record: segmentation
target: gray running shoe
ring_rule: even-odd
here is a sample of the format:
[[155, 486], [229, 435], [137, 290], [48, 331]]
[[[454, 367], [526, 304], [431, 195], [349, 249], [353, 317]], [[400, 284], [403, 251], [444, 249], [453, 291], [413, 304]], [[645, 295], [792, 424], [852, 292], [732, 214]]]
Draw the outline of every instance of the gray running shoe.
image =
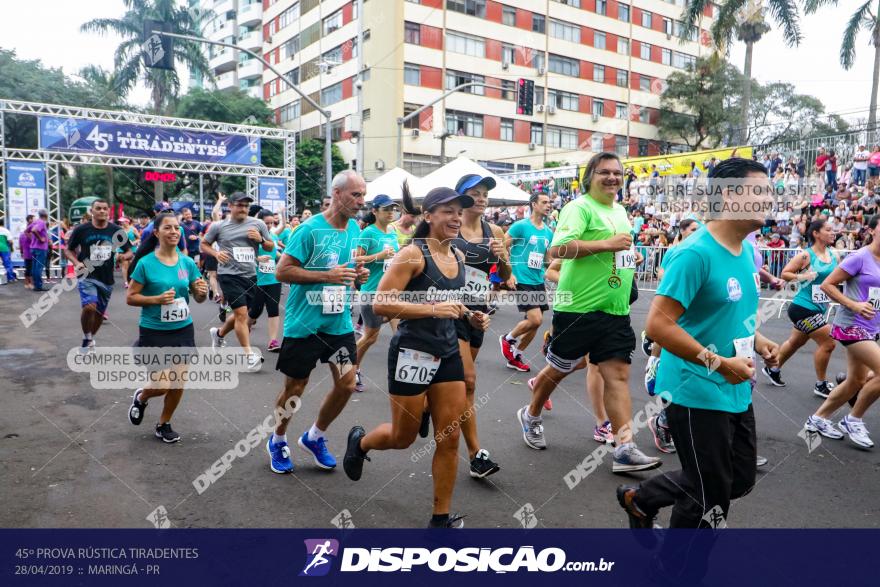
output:
[[649, 457], [640, 451], [633, 442], [617, 447], [614, 453], [612, 472], [619, 473], [649, 470], [657, 468], [662, 465], [662, 459], [655, 457]]
[[517, 415], [522, 431], [524, 441], [530, 447], [537, 450], [541, 450], [546, 449], [546, 443], [544, 438], [542, 421], [541, 417], [530, 422], [527, 414], [528, 406], [524, 406], [518, 410]]

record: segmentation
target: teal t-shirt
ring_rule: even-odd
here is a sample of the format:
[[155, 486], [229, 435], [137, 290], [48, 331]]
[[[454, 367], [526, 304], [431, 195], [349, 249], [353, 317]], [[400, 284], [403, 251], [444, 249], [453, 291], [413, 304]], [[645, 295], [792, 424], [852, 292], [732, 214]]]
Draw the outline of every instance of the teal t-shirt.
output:
[[[361, 232], [360, 243], [359, 247], [363, 250], [365, 255], [372, 255], [381, 252], [384, 248], [388, 247], [392, 248], [396, 253], [399, 249], [399, 245], [396, 233], [392, 228], [388, 233], [383, 233], [379, 228], [374, 225], [370, 225]], [[364, 265], [370, 272], [368, 279], [361, 287], [361, 292], [375, 292], [382, 277], [385, 271], [386, 263], [390, 263], [392, 258], [384, 260], [376, 261]]]
[[[686, 309], [676, 323], [706, 348], [724, 357], [735, 357], [738, 345], [741, 357], [752, 349], [759, 295], [759, 276], [755, 269], [752, 244], [743, 241], [741, 254], [735, 256], [717, 242], [708, 230], [700, 230], [667, 253], [665, 272], [656, 294], [677, 300]], [[687, 407], [737, 413], [745, 411], [751, 403], [751, 383], [747, 381], [735, 385], [727, 382], [722, 375], [708, 366], [686, 361], [663, 349], [655, 386], [658, 393], [669, 393], [672, 402]]]
[[[287, 299], [284, 326], [284, 337], [303, 338], [318, 333], [339, 335], [353, 332], [350, 309], [351, 288], [337, 284], [316, 283], [312, 284], [292, 284]], [[350, 219], [345, 230], [334, 229], [320, 213], [300, 225], [291, 237], [284, 252], [300, 262], [303, 268], [312, 271], [325, 271], [343, 264], [354, 267], [353, 261], [360, 238], [360, 230], [356, 222]]]
[[[201, 276], [195, 262], [185, 254], [178, 252], [178, 262], [172, 266], [165, 265], [156, 256], [154, 251], [141, 258], [130, 278], [143, 285], [142, 294], [146, 296], [157, 296], [173, 287], [176, 292], [176, 298], [184, 298], [187, 308], [190, 301], [189, 290], [190, 284]], [[193, 323], [188, 311], [183, 312], [180, 305], [171, 304], [167, 306], [155, 305], [141, 307], [140, 327], [161, 330], [177, 330]], [[185, 319], [176, 319], [185, 314]]]
[[258, 260], [256, 277], [258, 286], [277, 284], [278, 282], [275, 277], [275, 268], [276, 262], [279, 257], [279, 245], [280, 235], [276, 235], [270, 231], [270, 237], [276, 245], [272, 251], [267, 251], [260, 245], [258, 253], [258, 257], [267, 256], [271, 259], [269, 262], [263, 262]]
[[293, 232], [289, 226], [287, 226], [276, 236], [279, 238], [275, 239], [276, 246], [280, 243], [282, 250], [289, 240], [290, 236]]
[[796, 296], [792, 299], [792, 303], [807, 309], [820, 313], [825, 313], [828, 308], [829, 302], [825, 302], [827, 296], [818, 289], [824, 280], [831, 274], [838, 264], [837, 258], [831, 248], [827, 248], [827, 253], [830, 258], [829, 262], [825, 263], [817, 256], [811, 247], [807, 249], [810, 259], [810, 266], [808, 271], [813, 271], [817, 273], [817, 278], [809, 282], [800, 283]]
[[546, 223], [539, 230], [532, 222], [530, 218], [526, 218], [513, 223], [508, 230], [508, 235], [512, 238], [510, 256], [513, 274], [518, 283], [529, 285], [543, 285], [546, 268], [544, 262], [546, 252], [553, 238], [553, 233]]

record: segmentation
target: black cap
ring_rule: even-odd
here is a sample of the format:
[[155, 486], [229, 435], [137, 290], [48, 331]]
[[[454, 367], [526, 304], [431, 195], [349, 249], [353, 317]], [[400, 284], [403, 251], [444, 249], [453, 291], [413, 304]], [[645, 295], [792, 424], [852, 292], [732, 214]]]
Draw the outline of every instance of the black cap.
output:
[[460, 194], [454, 190], [446, 187], [438, 187], [429, 191], [422, 203], [422, 210], [429, 211], [439, 205], [447, 203], [456, 200], [460, 202], [463, 208], [468, 208], [473, 206], [474, 202], [473, 198], [469, 196]]
[[231, 203], [239, 202], [243, 201], [254, 202], [253, 198], [244, 192], [238, 191], [231, 194], [228, 200]]

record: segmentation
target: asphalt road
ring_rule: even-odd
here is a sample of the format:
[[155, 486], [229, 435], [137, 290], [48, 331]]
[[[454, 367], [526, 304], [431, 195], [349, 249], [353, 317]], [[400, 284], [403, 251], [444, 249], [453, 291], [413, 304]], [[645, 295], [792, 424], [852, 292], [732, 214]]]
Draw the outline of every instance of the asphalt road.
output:
[[[341, 470], [327, 472], [316, 469], [297, 446], [292, 447], [296, 473], [284, 476], [270, 473], [264, 440], [243, 456], [237, 455], [226, 472], [200, 495], [192, 483], [270, 415], [283, 376], [274, 370], [275, 355], [268, 354], [262, 372], [242, 376], [238, 389], [188, 392], [172, 421], [183, 440], [175, 445], [163, 445], [152, 434], [161, 403], [154, 400], [140, 428], [126, 420], [131, 391], [93, 389], [87, 376], [67, 369], [67, 351], [80, 343], [78, 294], [72, 290], [29, 328], [23, 328], [18, 315], [38, 298], [18, 285], [0, 286], [0, 387], [4, 409], [0, 410], [0, 459], [5, 465], [0, 487], [6, 505], [0, 512], [2, 527], [151, 527], [148, 517], [161, 506], [175, 527], [332, 527], [342, 513], [356, 527], [422, 527], [428, 520], [431, 502], [430, 449], [421, 438], [408, 450], [374, 452], [361, 481], [352, 483]], [[466, 514], [468, 527], [519, 527], [522, 507], [532, 512], [540, 527], [625, 527], [626, 521], [613, 496], [616, 485], [640, 478], [612, 475], [610, 457], [571, 490], [563, 478], [599, 446], [590, 437], [594, 420], [586, 397], [583, 371], [570, 376], [553, 396], [554, 410], [543, 419], [549, 449], [539, 452], [524, 445], [514, 412], [528, 400], [527, 375], [506, 369], [496, 339], [519, 319], [514, 308], [503, 308], [494, 319], [478, 364], [478, 398], [485, 397], [477, 413], [481, 440], [502, 470], [484, 481], [470, 479], [463, 445], [453, 508]], [[877, 496], [880, 450], [861, 452], [845, 441], [824, 440], [812, 453], [797, 433], [821, 400], [813, 395], [812, 349], [802, 349], [785, 368], [786, 388], [771, 388], [762, 377], [754, 393], [759, 452], [770, 460], [750, 495], [732, 505], [730, 527], [880, 527], [880, 500]], [[386, 328], [363, 368], [369, 385], [367, 392], [355, 396], [328, 433], [329, 448], [341, 460], [347, 431], [356, 423], [368, 429], [390, 418], [385, 368], [389, 333]], [[99, 346], [129, 346], [137, 337], [137, 309], [124, 305], [124, 290], [117, 284], [107, 322], [97, 336]], [[318, 366], [288, 435], [292, 439], [309, 427], [328, 388], [328, 368]], [[630, 378], [634, 410], [642, 410], [649, 399], [641, 382], [646, 358], [637, 349]], [[208, 328], [218, 323], [215, 304], [193, 305], [198, 344], [209, 344]], [[783, 314], [761, 330], [779, 343], [788, 335], [789, 323]], [[631, 312], [636, 333], [642, 330], [651, 295], [645, 291]], [[657, 454], [648, 429], [639, 430], [636, 441], [648, 454]], [[880, 441], [880, 407], [867, 416], [866, 423]], [[831, 374], [845, 367], [844, 351], [839, 346], [832, 359]], [[528, 351], [535, 372], [543, 363], [537, 341]], [[265, 319], [254, 330], [257, 344], [266, 345]], [[675, 455], [666, 455], [662, 471], [679, 467]]]

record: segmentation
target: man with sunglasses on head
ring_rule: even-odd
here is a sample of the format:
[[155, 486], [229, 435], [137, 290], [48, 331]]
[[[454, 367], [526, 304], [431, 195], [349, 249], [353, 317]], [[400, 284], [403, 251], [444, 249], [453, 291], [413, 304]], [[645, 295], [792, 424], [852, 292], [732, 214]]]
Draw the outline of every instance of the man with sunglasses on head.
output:
[[[247, 214], [254, 199], [242, 192], [235, 192], [229, 198], [230, 215], [226, 220], [212, 223], [200, 244], [200, 254], [216, 258], [218, 262], [218, 280], [225, 301], [233, 312], [220, 328], [211, 328], [212, 347], [216, 349], [226, 347], [225, 335], [234, 330], [240, 344], [247, 354], [248, 371], [259, 371], [263, 358], [250, 346], [248, 309], [253, 301], [257, 291], [256, 274], [258, 251], [260, 247], [271, 253], [275, 245], [264, 222]], [[220, 250], [212, 247], [215, 242]]]

